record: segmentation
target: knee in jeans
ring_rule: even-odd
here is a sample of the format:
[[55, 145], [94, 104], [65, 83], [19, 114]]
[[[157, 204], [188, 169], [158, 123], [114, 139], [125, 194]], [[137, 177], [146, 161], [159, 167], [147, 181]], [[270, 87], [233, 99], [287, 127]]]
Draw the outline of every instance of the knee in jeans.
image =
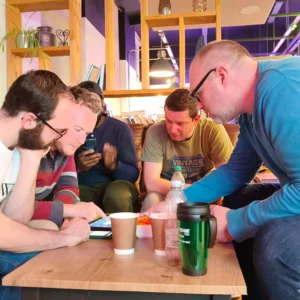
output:
[[129, 212], [133, 211], [133, 207], [138, 198], [138, 192], [135, 186], [131, 182], [123, 181], [114, 181], [107, 186], [104, 197], [103, 202], [104, 207], [106, 212], [110, 213], [115, 212]]
[[[0, 279], [14, 270], [32, 258], [38, 254], [38, 252], [24, 253], [15, 253], [4, 251], [0, 251]], [[1, 285], [1, 279], [0, 281], [0, 287]]]
[[7, 260], [0, 259], [0, 265], [1, 263], [0, 272], [0, 287], [1, 285], [1, 279], [5, 276], [11, 272], [18, 267], [12, 262]]
[[161, 195], [159, 193], [153, 192], [149, 192], [149, 194], [148, 192], [144, 201], [149, 203], [149, 205], [153, 206], [157, 204], [161, 201]]
[[159, 193], [155, 192], [148, 192], [143, 202], [141, 212], [145, 212], [146, 211], [157, 204], [162, 201], [164, 201], [165, 197], [165, 196]]

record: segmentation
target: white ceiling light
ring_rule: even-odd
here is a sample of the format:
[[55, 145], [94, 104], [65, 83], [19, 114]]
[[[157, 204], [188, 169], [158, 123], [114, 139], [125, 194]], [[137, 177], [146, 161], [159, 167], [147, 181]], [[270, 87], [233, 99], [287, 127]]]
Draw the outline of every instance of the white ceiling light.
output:
[[246, 6], [248, 7], [243, 7], [245, 8], [241, 9], [240, 13], [245, 15], [249, 15], [257, 13], [260, 11], [260, 7], [258, 6]]

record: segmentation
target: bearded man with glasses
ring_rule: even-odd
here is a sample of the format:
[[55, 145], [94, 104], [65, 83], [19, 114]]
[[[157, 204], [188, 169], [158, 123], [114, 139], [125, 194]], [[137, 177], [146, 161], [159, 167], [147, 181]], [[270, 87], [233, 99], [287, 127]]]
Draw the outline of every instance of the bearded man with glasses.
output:
[[[69, 92], [66, 86], [53, 72], [38, 70], [20, 76], [9, 89], [0, 112], [0, 181], [1, 185], [0, 198], [0, 279], [38, 253], [36, 252], [66, 246], [72, 246], [88, 239], [90, 229], [87, 221], [80, 219], [74, 219], [64, 225], [60, 231], [42, 230], [34, 230], [27, 225], [33, 214], [35, 194], [36, 178], [41, 158], [48, 152], [50, 144], [64, 135], [74, 122], [75, 102], [73, 95]], [[21, 300], [21, 292], [20, 288], [0, 286], [0, 299], [13, 300]]]

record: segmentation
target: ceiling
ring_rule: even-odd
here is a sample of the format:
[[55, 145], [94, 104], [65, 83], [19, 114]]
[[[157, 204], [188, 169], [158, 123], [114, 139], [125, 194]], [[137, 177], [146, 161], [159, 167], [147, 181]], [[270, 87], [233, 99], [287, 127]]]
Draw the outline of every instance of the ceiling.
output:
[[[228, 39], [235, 40], [243, 45], [254, 56], [266, 56], [272, 54], [273, 50], [276, 49], [275, 55], [280, 55], [290, 49], [294, 49], [288, 54], [297, 54], [300, 43], [300, 21], [293, 31], [289, 34], [289, 38], [285, 39], [280, 47], [276, 47], [278, 43], [297, 16], [278, 16], [278, 14], [295, 13], [300, 13], [300, 0], [285, 0], [281, 1], [267, 0], [221, 0], [222, 39]], [[188, 72], [190, 63], [194, 56], [197, 42], [203, 34], [207, 42], [215, 40], [215, 28], [204, 29], [198, 28], [186, 30], [186, 78], [188, 83]], [[140, 35], [140, 5], [139, 0], [116, 0], [116, 4], [122, 7], [129, 16], [131, 26], [135, 28], [136, 32]], [[179, 64], [179, 34], [177, 30], [170, 30], [168, 31], [164, 29], [165, 36], [172, 51], [177, 64]], [[171, 0], [172, 13], [187, 12], [192, 12], [192, 0]], [[160, 47], [160, 38], [157, 31], [150, 29], [149, 35], [150, 43], [150, 47]], [[158, 14], [158, 6], [159, 0], [148, 0], [149, 5], [148, 9], [149, 15]], [[246, 15], [241, 14], [241, 10], [249, 6], [256, 6], [260, 8], [257, 13]], [[214, 10], [214, 4], [215, 0], [208, 0], [207, 10]], [[150, 51], [150, 57], [156, 58], [156, 51]], [[270, 14], [276, 14], [276, 17], [270, 17]]]

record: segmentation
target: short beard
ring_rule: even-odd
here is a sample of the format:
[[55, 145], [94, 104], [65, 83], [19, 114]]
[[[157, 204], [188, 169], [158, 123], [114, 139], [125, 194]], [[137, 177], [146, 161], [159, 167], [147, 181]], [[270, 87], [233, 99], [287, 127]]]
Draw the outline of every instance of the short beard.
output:
[[27, 130], [23, 129], [21, 129], [19, 133], [18, 146], [21, 148], [31, 150], [38, 150], [47, 149], [49, 146], [49, 144], [47, 145], [44, 144], [41, 138], [41, 134], [43, 130], [43, 126], [42, 124], [38, 124], [35, 128]]

